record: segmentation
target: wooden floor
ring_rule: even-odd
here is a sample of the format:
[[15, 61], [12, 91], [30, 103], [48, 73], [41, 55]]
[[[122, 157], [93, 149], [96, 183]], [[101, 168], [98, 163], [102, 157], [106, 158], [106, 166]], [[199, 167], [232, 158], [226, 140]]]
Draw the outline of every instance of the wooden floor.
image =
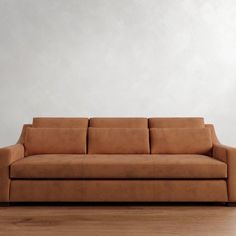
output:
[[236, 207], [214, 206], [121, 206], [103, 206], [20, 206], [0, 207], [0, 236], [36, 236], [40, 235], [47, 236], [51, 235], [60, 236], [72, 236], [76, 235], [83, 236], [107, 236], [125, 235], [140, 236], [152, 235], [159, 236], [184, 236], [236, 236]]

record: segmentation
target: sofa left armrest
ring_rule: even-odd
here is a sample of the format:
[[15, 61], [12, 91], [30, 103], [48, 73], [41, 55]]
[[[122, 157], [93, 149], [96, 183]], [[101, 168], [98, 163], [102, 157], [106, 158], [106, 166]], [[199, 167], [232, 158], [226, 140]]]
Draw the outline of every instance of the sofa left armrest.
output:
[[6, 147], [0, 149], [0, 202], [7, 202], [9, 201], [10, 181], [10, 165], [15, 161], [20, 159], [24, 157], [24, 146], [21, 144], [18, 144], [14, 145]]
[[227, 178], [228, 192], [228, 197], [230, 202], [236, 202], [236, 148], [220, 144], [215, 144], [213, 147], [213, 158], [225, 162], [227, 165], [228, 174]]

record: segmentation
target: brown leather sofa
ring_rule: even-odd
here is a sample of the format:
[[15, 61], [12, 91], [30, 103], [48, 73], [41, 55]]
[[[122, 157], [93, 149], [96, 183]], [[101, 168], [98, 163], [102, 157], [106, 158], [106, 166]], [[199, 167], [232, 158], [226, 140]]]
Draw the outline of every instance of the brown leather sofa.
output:
[[19, 202], [123, 202], [220, 202], [229, 203], [236, 202], [236, 149], [229, 147], [220, 144], [215, 133], [214, 126], [210, 124], [204, 124], [204, 118], [192, 118], [63, 118], [34, 118], [32, 124], [24, 125], [21, 136], [17, 144], [0, 149], [0, 203]]

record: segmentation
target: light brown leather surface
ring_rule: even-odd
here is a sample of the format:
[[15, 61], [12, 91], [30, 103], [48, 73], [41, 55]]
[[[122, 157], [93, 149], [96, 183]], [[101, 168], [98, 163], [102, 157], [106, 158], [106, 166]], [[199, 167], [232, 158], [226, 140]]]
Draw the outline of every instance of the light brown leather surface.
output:
[[149, 128], [204, 128], [204, 119], [200, 117], [178, 117], [170, 118], [166, 117], [168, 118], [149, 118], [148, 120], [149, 124]]
[[17, 142], [19, 144], [25, 145], [24, 144], [26, 133], [27, 128], [33, 127], [32, 126], [32, 124], [24, 124], [19, 138]]
[[213, 147], [213, 157], [217, 159], [226, 163], [227, 164], [228, 172], [227, 184], [228, 188], [229, 201], [234, 202], [236, 202], [236, 148], [231, 147], [219, 144], [215, 144]]
[[25, 141], [26, 156], [37, 154], [86, 154], [86, 143], [87, 129], [73, 128], [27, 128], [26, 132]]
[[88, 118], [68, 118], [50, 117], [36, 117], [34, 118], [33, 119], [33, 127], [42, 128], [87, 128], [88, 126]]
[[131, 128], [88, 128], [88, 153], [91, 154], [149, 154], [149, 129], [134, 128], [130, 129]]
[[[18, 143], [12, 146], [0, 149], [0, 202], [11, 202], [58, 201], [126, 201], [130, 202], [139, 201], [165, 201], [236, 202], [236, 148], [229, 147], [219, 144], [213, 125], [204, 123], [203, 118], [149, 118], [91, 118], [90, 122], [92, 133], [88, 141], [90, 145], [89, 152], [98, 154], [86, 154], [88, 118], [52, 118], [42, 117], [33, 119], [34, 128], [30, 128], [32, 125], [25, 125]], [[150, 150], [148, 125], [152, 128], [150, 132], [151, 146], [151, 151], [158, 154], [149, 155]], [[212, 157], [194, 154], [203, 154], [212, 155]], [[24, 157], [33, 154], [39, 155]]]
[[226, 182], [223, 180], [60, 180], [13, 180], [11, 183], [11, 189], [10, 198], [11, 202], [73, 202], [77, 201], [84, 202], [112, 202], [116, 201], [125, 202], [151, 202], [155, 201], [174, 202], [223, 202], [227, 201], [227, 191]]
[[227, 165], [210, 157], [201, 155], [34, 155], [15, 162], [11, 166], [11, 178], [32, 178], [36, 179], [41, 178], [56, 178], [67, 179], [75, 178], [97, 179], [101, 178], [114, 179], [158, 178], [175, 178], [180, 179], [184, 178], [191, 179], [198, 178], [196, 179], [227, 178]]
[[20, 159], [24, 157], [24, 149], [23, 145], [19, 144], [18, 144], [3, 148], [0, 149], [0, 202], [8, 202], [9, 200], [10, 180], [10, 165], [15, 161]]
[[148, 119], [146, 118], [133, 118], [129, 117], [125, 118], [104, 118], [100, 117], [102, 118], [90, 118], [89, 125], [89, 127], [104, 128], [148, 128]]
[[212, 144], [211, 133], [209, 129], [205, 128], [161, 128], [157, 129], [157, 128], [150, 129], [151, 149], [151, 154], [206, 154], [210, 152], [212, 148]]
[[211, 133], [212, 140], [213, 144], [220, 144], [219, 140], [216, 134], [215, 129], [213, 124], [206, 124], [205, 127], [210, 129]]

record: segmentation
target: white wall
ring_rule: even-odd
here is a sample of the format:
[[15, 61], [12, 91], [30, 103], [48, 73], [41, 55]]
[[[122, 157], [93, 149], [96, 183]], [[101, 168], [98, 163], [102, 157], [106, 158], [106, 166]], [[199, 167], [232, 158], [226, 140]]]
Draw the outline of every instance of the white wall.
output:
[[218, 134], [222, 142], [236, 146], [236, 0], [231, 0], [0, 0], [0, 146], [11, 144], [17, 140], [22, 124], [31, 122], [32, 117], [37, 116], [204, 116], [207, 122], [214, 123]]

